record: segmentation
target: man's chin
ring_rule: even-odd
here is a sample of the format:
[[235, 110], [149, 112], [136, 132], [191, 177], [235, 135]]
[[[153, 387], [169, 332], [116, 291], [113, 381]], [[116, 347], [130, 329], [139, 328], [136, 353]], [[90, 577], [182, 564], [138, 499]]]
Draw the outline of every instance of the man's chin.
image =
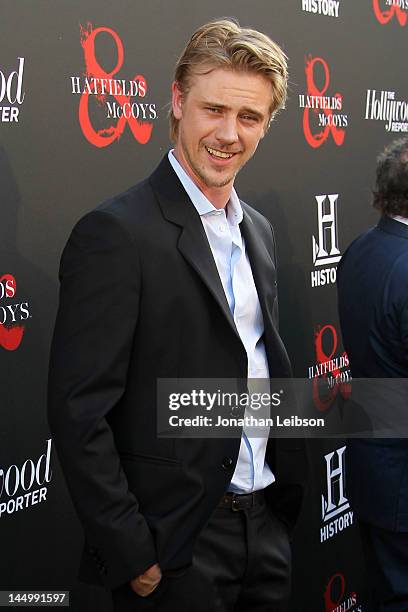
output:
[[206, 175], [201, 177], [203, 181], [208, 188], [219, 188], [224, 187], [232, 183], [235, 179], [236, 173], [226, 176], [212, 176]]

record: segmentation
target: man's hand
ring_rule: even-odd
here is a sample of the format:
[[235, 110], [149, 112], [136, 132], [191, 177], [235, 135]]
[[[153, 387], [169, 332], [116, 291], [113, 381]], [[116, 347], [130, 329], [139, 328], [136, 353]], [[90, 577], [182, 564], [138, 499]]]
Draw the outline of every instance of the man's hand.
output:
[[144, 573], [139, 576], [135, 577], [130, 583], [131, 588], [141, 597], [145, 597], [151, 594], [157, 587], [160, 582], [162, 575], [160, 568], [158, 564], [154, 564], [154, 565], [147, 569]]

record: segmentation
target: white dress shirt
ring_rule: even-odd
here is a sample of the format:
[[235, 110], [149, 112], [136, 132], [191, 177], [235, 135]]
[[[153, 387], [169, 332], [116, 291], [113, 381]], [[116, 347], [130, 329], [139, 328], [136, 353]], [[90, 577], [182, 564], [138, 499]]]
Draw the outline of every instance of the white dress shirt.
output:
[[408, 218], [406, 217], [395, 215], [390, 215], [390, 217], [404, 224], [408, 225]]
[[[264, 330], [263, 318], [249, 260], [239, 226], [243, 218], [243, 210], [234, 188], [225, 209], [216, 209], [187, 174], [175, 157], [172, 150], [168, 155], [169, 161], [201, 218], [227, 300], [238, 332], [247, 354], [248, 364], [248, 378], [258, 378], [269, 379], [269, 370], [263, 338]], [[244, 430], [242, 436], [237, 464], [228, 490], [240, 493], [246, 493], [262, 489], [274, 482], [275, 478], [265, 460], [268, 430], [265, 437], [248, 437]]]

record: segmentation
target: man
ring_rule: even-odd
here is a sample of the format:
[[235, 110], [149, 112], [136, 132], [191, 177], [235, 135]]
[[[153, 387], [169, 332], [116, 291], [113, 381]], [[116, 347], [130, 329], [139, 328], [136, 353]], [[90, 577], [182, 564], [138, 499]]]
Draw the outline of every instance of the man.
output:
[[49, 419], [74, 503], [85, 529], [86, 541], [80, 577], [112, 588], [116, 610], [282, 610], [289, 595], [290, 551], [288, 536], [300, 509], [304, 463], [303, 447], [295, 441], [286, 441], [278, 448], [263, 438], [174, 440], [156, 437], [156, 390], [158, 378], [261, 378], [290, 376], [290, 364], [277, 330], [276, 267], [273, 231], [267, 220], [237, 198], [233, 185], [236, 174], [253, 155], [274, 114], [284, 105], [287, 83], [286, 59], [281, 49], [265, 35], [226, 19], [201, 26], [193, 35], [178, 62], [172, 90], [171, 133], [176, 145], [149, 178], [86, 215], [74, 229], [62, 257], [60, 304], [51, 356]]
[[[408, 378], [408, 138], [393, 142], [378, 158], [374, 205], [382, 214], [378, 225], [355, 240], [342, 258], [338, 271], [339, 312], [344, 345], [349, 357], [353, 378]], [[375, 610], [386, 611], [408, 611], [408, 443], [406, 439], [374, 439], [350, 440], [348, 451], [348, 490], [355, 514], [359, 518], [364, 552], [372, 586]], [[397, 385], [387, 385], [381, 399], [381, 408], [386, 416], [395, 413], [401, 401], [397, 394]], [[368, 408], [370, 413], [379, 402], [374, 397]], [[383, 387], [377, 384], [380, 394]], [[402, 408], [406, 407], [406, 397]]]

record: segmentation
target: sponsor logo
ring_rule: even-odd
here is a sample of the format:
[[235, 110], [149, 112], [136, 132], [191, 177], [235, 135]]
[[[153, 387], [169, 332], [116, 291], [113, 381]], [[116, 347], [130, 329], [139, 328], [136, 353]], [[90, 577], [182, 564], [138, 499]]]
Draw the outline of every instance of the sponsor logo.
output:
[[311, 13], [333, 17], [339, 17], [339, 10], [340, 0], [302, 0], [301, 2], [303, 11]]
[[405, 26], [408, 19], [407, 8], [408, 10], [408, 0], [373, 0], [373, 7], [374, 13], [379, 23], [382, 25], [388, 24], [391, 20], [396, 19], [400, 26]]
[[17, 284], [15, 278], [10, 274], [4, 274], [0, 279], [0, 348], [10, 351], [16, 350], [21, 344], [25, 330], [25, 325], [23, 322], [31, 317], [28, 301], [20, 302], [16, 296], [17, 290]]
[[314, 269], [311, 273], [311, 284], [312, 288], [336, 283], [336, 272], [337, 268], [336, 264], [341, 260], [341, 254], [338, 245], [337, 216], [337, 207], [339, 194], [332, 194], [330, 195], [319, 195], [314, 197], [317, 205], [317, 214], [318, 230], [317, 237], [312, 235], [312, 253]]
[[[87, 28], [81, 27], [81, 44], [84, 53], [85, 67], [85, 77], [70, 76], [71, 94], [80, 95], [79, 110], [79, 122], [85, 138], [93, 145], [100, 148], [108, 146], [120, 138], [128, 125], [135, 140], [141, 144], [146, 144], [150, 139], [153, 127], [152, 121], [157, 118], [157, 112], [155, 104], [146, 100], [148, 90], [147, 79], [139, 73], [130, 80], [115, 78], [122, 68], [124, 60], [124, 48], [121, 38], [113, 29], [106, 27], [93, 28], [92, 24], [88, 24]], [[96, 57], [95, 44], [97, 37], [102, 34], [109, 35], [112, 39], [116, 48], [116, 64], [112, 70], [107, 71], [101, 66]], [[102, 124], [99, 128], [94, 126], [98, 121]]]
[[379, 91], [368, 89], [366, 97], [365, 120], [381, 121], [385, 123], [385, 130], [389, 132], [408, 132], [408, 101], [397, 100], [395, 92], [391, 91]]
[[364, 609], [362, 604], [358, 600], [358, 596], [355, 591], [347, 593], [344, 575], [340, 573], [335, 573], [329, 580], [326, 586], [324, 594], [325, 608], [325, 612], [363, 612]]
[[[345, 129], [348, 125], [348, 115], [343, 113], [343, 97], [339, 92], [332, 95], [327, 94], [330, 83], [330, 71], [327, 62], [322, 58], [309, 55], [306, 59], [305, 67], [307, 94], [299, 94], [299, 108], [303, 110], [303, 129], [306, 140], [311, 147], [318, 148], [331, 137], [337, 146], [341, 146], [344, 142], [345, 136]], [[323, 75], [323, 86], [321, 90], [316, 83], [316, 75], [319, 71], [319, 80]]]
[[353, 513], [350, 509], [350, 505], [348, 500], [345, 495], [345, 463], [344, 458], [346, 445], [334, 451], [329, 453], [324, 456], [326, 464], [326, 495], [322, 495], [322, 520], [323, 524], [320, 530], [320, 541], [325, 542], [353, 524]]
[[0, 519], [4, 517], [29, 508], [46, 500], [48, 489], [48, 485], [52, 478], [52, 471], [50, 467], [52, 439], [48, 439], [45, 453], [38, 458], [33, 459], [29, 458], [24, 461], [21, 466], [14, 464], [6, 468], [0, 467]]
[[24, 65], [25, 59], [22, 57], [17, 57], [18, 67], [10, 72], [6, 71], [0, 70], [0, 105], [0, 121], [3, 122], [18, 123], [19, 119], [20, 107], [24, 102], [25, 94], [23, 90], [23, 85]]
[[308, 378], [313, 381], [313, 398], [315, 406], [319, 411], [325, 411], [330, 408], [338, 394], [340, 392], [344, 399], [348, 399], [351, 393], [351, 372], [349, 368], [349, 361], [346, 351], [341, 354], [337, 354], [338, 338], [337, 331], [333, 325], [328, 324], [316, 327], [314, 338], [315, 345], [316, 363], [308, 368]]

